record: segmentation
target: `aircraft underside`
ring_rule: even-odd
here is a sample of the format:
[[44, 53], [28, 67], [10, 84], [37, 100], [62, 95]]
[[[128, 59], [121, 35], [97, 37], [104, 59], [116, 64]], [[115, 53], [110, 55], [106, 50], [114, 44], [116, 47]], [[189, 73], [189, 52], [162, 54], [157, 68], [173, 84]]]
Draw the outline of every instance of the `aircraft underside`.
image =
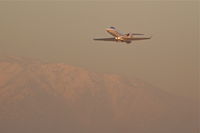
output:
[[129, 43], [131, 43], [131, 41], [127, 40], [123, 40], [115, 39], [116, 42], [124, 42], [128, 44]]

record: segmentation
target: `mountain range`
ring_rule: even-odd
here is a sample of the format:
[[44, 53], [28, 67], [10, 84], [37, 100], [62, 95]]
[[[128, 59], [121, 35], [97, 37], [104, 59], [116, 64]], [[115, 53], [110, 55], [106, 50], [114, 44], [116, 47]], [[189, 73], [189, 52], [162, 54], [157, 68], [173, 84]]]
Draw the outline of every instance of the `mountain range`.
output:
[[62, 63], [48, 63], [33, 59], [10, 56], [8, 57], [0, 57], [0, 132], [3, 133], [197, 133], [197, 107], [195, 103], [185, 98], [176, 96], [155, 87], [139, 79], [123, 77], [115, 74], [108, 74], [93, 72], [83, 68], [69, 65]]

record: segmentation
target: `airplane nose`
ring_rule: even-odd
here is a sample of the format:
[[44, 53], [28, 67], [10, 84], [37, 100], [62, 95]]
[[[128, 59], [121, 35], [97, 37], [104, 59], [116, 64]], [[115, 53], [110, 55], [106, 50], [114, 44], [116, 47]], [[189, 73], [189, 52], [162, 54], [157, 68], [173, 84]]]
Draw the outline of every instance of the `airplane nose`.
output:
[[110, 29], [111, 28], [106, 28], [106, 31], [109, 31]]
[[106, 31], [109, 32], [111, 30], [108, 28], [106, 28]]

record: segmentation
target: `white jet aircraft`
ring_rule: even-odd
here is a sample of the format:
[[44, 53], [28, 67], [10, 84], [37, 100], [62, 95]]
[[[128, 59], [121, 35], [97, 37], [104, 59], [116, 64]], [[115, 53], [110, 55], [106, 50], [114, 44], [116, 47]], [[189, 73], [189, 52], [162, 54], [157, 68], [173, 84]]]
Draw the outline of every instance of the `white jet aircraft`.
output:
[[113, 36], [115, 37], [111, 38], [95, 38], [92, 40], [103, 41], [112, 41], [123, 42], [130, 43], [135, 40], [142, 40], [151, 39], [151, 37], [137, 37], [134, 35], [143, 35], [145, 34], [131, 33], [123, 34], [118, 31], [115, 27], [109, 27], [111, 28], [107, 28], [106, 31]]

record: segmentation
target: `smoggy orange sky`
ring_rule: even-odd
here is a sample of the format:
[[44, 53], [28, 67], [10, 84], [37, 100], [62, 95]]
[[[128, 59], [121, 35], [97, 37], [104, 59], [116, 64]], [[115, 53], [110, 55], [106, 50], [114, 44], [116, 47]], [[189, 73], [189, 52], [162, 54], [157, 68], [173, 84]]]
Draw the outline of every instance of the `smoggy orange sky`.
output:
[[[193, 99], [197, 98], [198, 76], [198, 51], [197, 47], [198, 41], [198, 3], [196, 2], [135, 2], [83, 2], [79, 1], [75, 2], [41, 2], [0, 2], [0, 55], [12, 55], [30, 57], [52, 62], [60, 62], [86, 68], [92, 71], [107, 73], [113, 73], [131, 77], [136, 77], [152, 84], [157, 87], [173, 93], [177, 95], [188, 97]], [[105, 31], [105, 27], [114, 26], [123, 32], [143, 33], [154, 36], [150, 40], [136, 41], [129, 45], [122, 43], [92, 41], [96, 37], [111, 37]]]

